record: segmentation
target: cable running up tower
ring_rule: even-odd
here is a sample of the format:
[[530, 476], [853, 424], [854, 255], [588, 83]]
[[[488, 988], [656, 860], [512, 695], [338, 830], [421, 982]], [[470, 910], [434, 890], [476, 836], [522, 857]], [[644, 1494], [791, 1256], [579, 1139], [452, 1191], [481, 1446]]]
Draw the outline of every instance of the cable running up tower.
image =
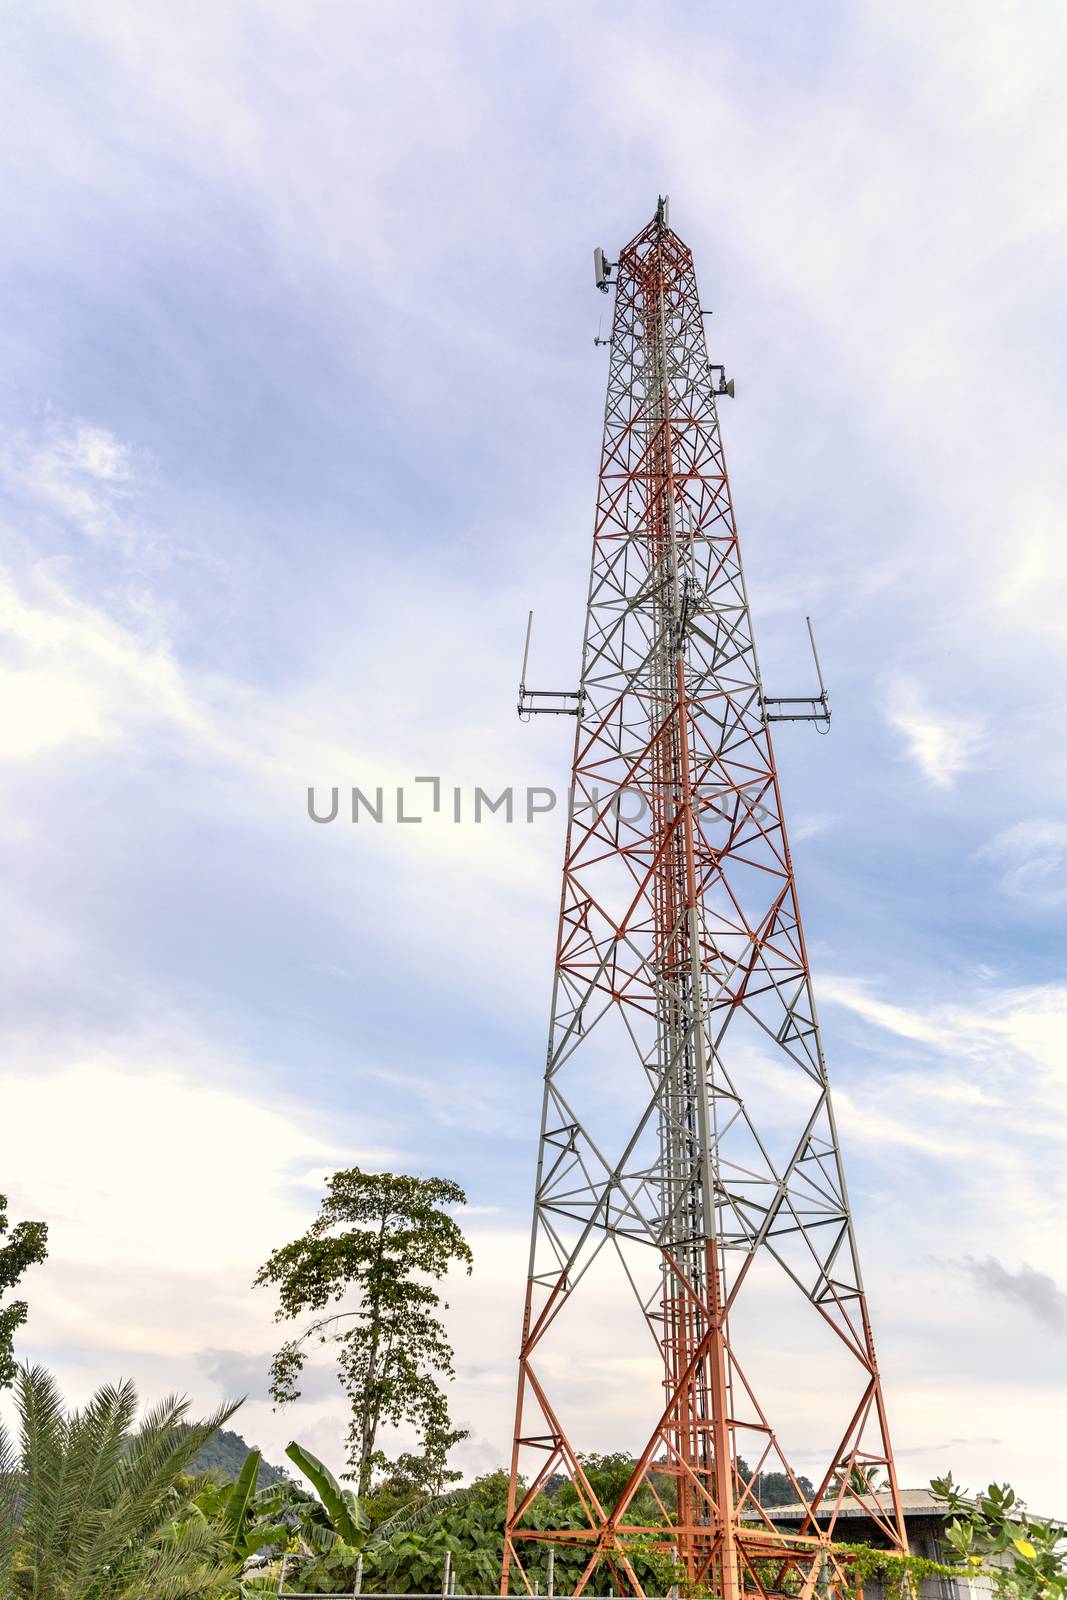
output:
[[[761, 682], [716, 410], [716, 395], [733, 391], [709, 362], [691, 252], [669, 227], [664, 200], [612, 269], [597, 252], [598, 283], [616, 287], [598, 500], [580, 685], [576, 694], [539, 696], [521, 684], [520, 712], [572, 710], [577, 725], [518, 1390], [501, 1593], [543, 1590], [546, 1546], [579, 1559], [576, 1591], [643, 1594], [638, 1550], [669, 1552], [690, 1585], [703, 1584], [724, 1600], [812, 1593], [843, 1582], [847, 1562], [832, 1546], [845, 1494], [877, 1524], [891, 1548], [906, 1549], [897, 1484], [818, 1027], [768, 723], [829, 716], [824, 690], [804, 713], [777, 713]], [[633, 1471], [612, 1504], [598, 1500], [566, 1415], [589, 1405], [595, 1372], [568, 1341], [579, 1301], [599, 1320], [606, 1357], [617, 1333], [620, 1286], [649, 1333], [664, 1387], [633, 1450]], [[810, 1449], [823, 1448], [825, 1465], [808, 1496], [783, 1451], [770, 1404], [742, 1363], [736, 1332], [755, 1320], [797, 1328], [789, 1381], [820, 1392]], [[798, 1533], [779, 1530], [760, 1501], [760, 1480], [769, 1472], [786, 1473], [802, 1512]], [[555, 1527], [546, 1490], [563, 1472], [573, 1480], [584, 1525]]]

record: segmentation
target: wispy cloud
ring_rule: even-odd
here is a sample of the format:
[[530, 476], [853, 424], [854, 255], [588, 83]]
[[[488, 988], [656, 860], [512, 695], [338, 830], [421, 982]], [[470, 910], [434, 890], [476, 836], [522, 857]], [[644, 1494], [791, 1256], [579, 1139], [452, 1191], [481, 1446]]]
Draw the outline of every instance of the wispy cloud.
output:
[[908, 753], [929, 783], [940, 789], [950, 789], [958, 776], [972, 766], [982, 744], [983, 728], [981, 721], [973, 716], [938, 712], [931, 707], [922, 688], [914, 678], [898, 676], [889, 681], [884, 698], [884, 714], [888, 725], [904, 739]]
[[1002, 1444], [1003, 1440], [997, 1437], [982, 1435], [969, 1437], [961, 1436], [954, 1437], [935, 1443], [925, 1442], [905, 1445], [897, 1444], [893, 1447], [896, 1458], [918, 1455], [929, 1455], [957, 1450], [963, 1447], [994, 1447]]
[[511, 1103], [509, 1086], [490, 1070], [441, 1060], [436, 1063], [437, 1070], [433, 1075], [392, 1068], [367, 1068], [360, 1074], [419, 1102], [428, 1114], [446, 1128], [473, 1129], [487, 1137], [525, 1137], [526, 1131], [516, 1126]]
[[[925, 1045], [954, 1060], [967, 1059], [972, 1073], [977, 1065], [996, 1070], [1003, 1080], [1009, 1072], [1023, 1072], [1031, 1093], [1057, 1098], [1067, 1073], [1063, 1063], [1063, 1042], [1067, 1035], [1067, 986], [1060, 984], [995, 987], [987, 983], [969, 993], [957, 986], [953, 1001], [939, 1000], [927, 1006], [889, 1002], [876, 997], [866, 983], [831, 975], [818, 983], [819, 993], [830, 1002], [843, 1006], [884, 1033]], [[973, 1076], [960, 1082], [960, 1099], [992, 1106], [1000, 1101], [988, 1095], [987, 1085], [975, 1083]], [[937, 1092], [946, 1095], [943, 1079]], [[1055, 1123], [1046, 1132], [1055, 1132]]]
[[1019, 822], [993, 836], [975, 853], [978, 861], [988, 863], [998, 871], [1000, 889], [1008, 896], [1036, 907], [1058, 907], [1067, 903], [1067, 823], [1052, 818], [1034, 818]]
[[836, 820], [835, 815], [829, 812], [803, 815], [789, 825], [790, 838], [795, 842], [823, 835], [832, 828]]
[[936, 1158], [973, 1159], [974, 1146], [967, 1133], [957, 1128], [935, 1126], [927, 1116], [896, 1116], [883, 1104], [864, 1103], [846, 1091], [838, 1089], [833, 1098], [849, 1139], [883, 1150], [894, 1146]]
[[36, 430], [21, 429], [0, 440], [0, 484], [18, 501], [29, 502], [59, 518], [82, 535], [94, 540], [132, 546], [139, 533], [127, 514], [134, 496], [132, 446], [116, 437], [109, 429], [77, 419], [62, 420], [52, 415]]
[[186, 684], [184, 675], [168, 644], [150, 632], [138, 632], [76, 596], [45, 568], [29, 573], [21, 583], [9, 569], [0, 568], [0, 626], [4, 639], [0, 665], [0, 756], [22, 759], [68, 741], [114, 741], [145, 723], [169, 723], [190, 732], [205, 732], [207, 724]]
[[946, 1049], [958, 1046], [958, 1036], [950, 1021], [943, 1019], [936, 1013], [930, 1014], [897, 1002], [880, 998], [866, 982], [833, 974], [826, 974], [819, 977], [818, 990], [820, 998], [845, 1007], [876, 1026], [898, 1036]]

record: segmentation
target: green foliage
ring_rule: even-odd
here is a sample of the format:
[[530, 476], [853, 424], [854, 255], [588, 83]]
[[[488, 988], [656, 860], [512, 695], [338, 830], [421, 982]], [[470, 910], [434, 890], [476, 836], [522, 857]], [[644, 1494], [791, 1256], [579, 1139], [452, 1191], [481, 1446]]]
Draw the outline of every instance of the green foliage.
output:
[[[854, 1462], [848, 1470], [846, 1481], [847, 1490], [854, 1496], [862, 1501], [865, 1497], [876, 1496], [890, 1488], [888, 1474]], [[842, 1474], [839, 1468], [835, 1482], [839, 1481]]]
[[285, 1492], [272, 1485], [262, 1492], [257, 1487], [261, 1462], [258, 1450], [250, 1452], [238, 1478], [234, 1483], [225, 1483], [211, 1477], [196, 1496], [193, 1505], [193, 1514], [216, 1526], [219, 1535], [232, 1561], [242, 1563], [265, 1546], [285, 1547], [289, 1537], [289, 1528], [279, 1515]]
[[287, 1568], [286, 1587], [288, 1592], [314, 1594], [345, 1594], [353, 1591], [359, 1553], [341, 1542], [309, 1563], [297, 1562]]
[[690, 1584], [688, 1571], [677, 1559], [673, 1552], [658, 1548], [653, 1538], [647, 1535], [625, 1540], [625, 1557], [636, 1574], [646, 1594], [668, 1595], [674, 1590], [692, 1600], [702, 1600], [709, 1592], [704, 1584]]
[[251, 1503], [256, 1490], [261, 1458], [258, 1449], [250, 1452], [238, 1478], [231, 1488], [223, 1512], [223, 1519], [232, 1537], [231, 1542], [234, 1549], [239, 1543]]
[[[365, 1520], [341, 1537], [321, 1500], [303, 1507], [301, 1525], [290, 1540], [286, 1587], [300, 1593], [342, 1593], [351, 1589], [361, 1557], [363, 1592], [439, 1592], [447, 1555], [460, 1593], [493, 1593], [500, 1577], [509, 1475], [502, 1470], [483, 1476], [470, 1485], [439, 1496], [417, 1494], [402, 1498], [411, 1489], [394, 1473], [376, 1483], [373, 1497], [358, 1502]], [[924, 1577], [954, 1569], [858, 1544], [845, 1547], [853, 1590], [861, 1579], [879, 1579], [891, 1600], [914, 1600], [913, 1586]], [[665, 1594], [673, 1588], [694, 1600], [702, 1600], [705, 1590], [688, 1584], [686, 1572], [654, 1535], [626, 1537], [621, 1548], [646, 1593]], [[523, 1518], [527, 1529], [588, 1530], [578, 1491], [569, 1476], [553, 1478]], [[580, 1463], [590, 1489], [604, 1507], [615, 1504], [632, 1476], [635, 1462], [625, 1453], [583, 1455]], [[558, 1594], [572, 1593], [590, 1553], [561, 1541], [555, 1545], [555, 1587]], [[522, 1553], [530, 1584], [547, 1591], [548, 1546], [531, 1539]], [[630, 1503], [630, 1516], [635, 1523], [659, 1524], [664, 1516], [650, 1485], [642, 1484]], [[317, 1469], [308, 1475], [318, 1490], [330, 1498], [343, 1492], [320, 1462], [293, 1446], [289, 1458]], [[587, 1593], [598, 1598], [620, 1588], [619, 1577], [603, 1561], [588, 1580]], [[672, 1475], [652, 1473], [653, 1485], [664, 1504], [671, 1505], [674, 1486]], [[784, 1589], [776, 1563], [758, 1573], [770, 1588]], [[799, 1593], [800, 1579], [785, 1579], [784, 1593]], [[791, 1500], [796, 1495], [786, 1474], [778, 1474], [789, 1486]], [[801, 1483], [809, 1498], [815, 1491]], [[739, 1472], [751, 1476], [739, 1461]]]
[[287, 1446], [286, 1454], [312, 1483], [329, 1518], [329, 1524], [333, 1532], [348, 1545], [357, 1549], [361, 1547], [370, 1524], [360, 1502], [351, 1490], [343, 1489], [329, 1470], [318, 1458], [294, 1441]]
[[[192, 1470], [197, 1473], [211, 1472], [223, 1480], [232, 1482], [237, 1479], [250, 1453], [250, 1447], [237, 1431], [222, 1429], [204, 1445], [193, 1463]], [[282, 1469], [260, 1459], [257, 1484], [262, 1488], [283, 1481], [287, 1476]]]
[[[672, 1556], [657, 1548], [655, 1539], [645, 1535], [626, 1541], [626, 1553], [646, 1592], [665, 1593], [675, 1584], [685, 1587], [686, 1575], [678, 1569]], [[630, 1454], [619, 1452], [609, 1454], [589, 1453], [579, 1457], [586, 1480], [602, 1506], [607, 1507], [616, 1504], [632, 1475], [636, 1464]], [[579, 1529], [588, 1527], [577, 1489], [569, 1477], [562, 1478], [547, 1498], [535, 1502], [524, 1521], [530, 1526]], [[588, 1558], [588, 1554], [559, 1545], [555, 1562], [556, 1588], [559, 1593], [571, 1592]], [[627, 1519], [638, 1524], [653, 1526], [662, 1523], [663, 1513], [651, 1486], [643, 1481], [630, 1502]], [[530, 1573], [544, 1588], [547, 1577], [547, 1549], [537, 1546], [523, 1559]], [[602, 1563], [592, 1575], [587, 1588], [592, 1595], [606, 1595], [611, 1587], [619, 1588], [608, 1567]], [[664, 1504], [671, 1505], [674, 1492], [673, 1476], [652, 1472], [652, 1483]]]
[[[12, 1229], [6, 1243], [0, 1243], [0, 1298], [18, 1283], [29, 1266], [43, 1262], [47, 1255], [47, 1225], [42, 1222], [20, 1222]], [[0, 1388], [7, 1388], [14, 1382], [17, 1370], [13, 1352], [13, 1340], [16, 1329], [25, 1323], [28, 1313], [27, 1303], [23, 1300], [15, 1300], [0, 1308]], [[0, 1241], [8, 1231], [7, 1198], [0, 1194]]]
[[402, 1453], [390, 1467], [385, 1482], [379, 1489], [384, 1488], [393, 1495], [409, 1499], [415, 1496], [439, 1496], [444, 1490], [446, 1485], [457, 1482], [463, 1474], [448, 1467], [448, 1458], [454, 1446], [469, 1437], [469, 1430], [449, 1428], [447, 1413], [442, 1408], [430, 1414], [424, 1432], [421, 1451]]
[[946, 1530], [946, 1541], [957, 1571], [985, 1567], [998, 1593], [1012, 1600], [1062, 1600], [1067, 1594], [1067, 1568], [1064, 1551], [1059, 1548], [1067, 1531], [1062, 1525], [1030, 1516], [1009, 1484], [992, 1484], [972, 1501], [949, 1473], [931, 1482], [933, 1494], [943, 1501], [953, 1517]]
[[135, 1600], [150, 1594], [154, 1600], [209, 1600], [234, 1576], [235, 1565], [220, 1523], [197, 1512], [195, 1497], [202, 1484], [186, 1474], [200, 1447], [236, 1409], [229, 1404], [203, 1422], [189, 1422], [187, 1401], [173, 1397], [152, 1408], [136, 1429], [137, 1396], [131, 1383], [102, 1387], [83, 1410], [66, 1412], [53, 1379], [40, 1367], [17, 1369], [16, 1399], [20, 1436], [17, 1452], [0, 1436], [0, 1469], [8, 1494], [0, 1499], [0, 1596], [4, 1600]]
[[[361, 1497], [368, 1493], [373, 1470], [388, 1465], [376, 1446], [380, 1424], [413, 1423], [422, 1438], [428, 1480], [445, 1472], [439, 1443], [450, 1433], [447, 1405], [438, 1377], [453, 1377], [452, 1351], [436, 1313], [442, 1299], [426, 1279], [440, 1280], [456, 1261], [471, 1271], [472, 1255], [457, 1223], [442, 1207], [464, 1203], [464, 1191], [445, 1179], [364, 1173], [356, 1168], [332, 1174], [318, 1217], [303, 1236], [274, 1252], [256, 1275], [255, 1284], [276, 1286], [281, 1300], [275, 1320], [292, 1321], [313, 1313], [311, 1321], [276, 1352], [271, 1369], [271, 1391], [279, 1404], [297, 1399], [309, 1340], [336, 1345], [339, 1379], [352, 1405], [348, 1460]], [[351, 1294], [358, 1302], [351, 1310], [331, 1311]]]
[[957, 1569], [946, 1564], [911, 1555], [902, 1555], [892, 1551], [863, 1544], [834, 1543], [834, 1553], [846, 1567], [849, 1578], [848, 1593], [855, 1595], [873, 1581], [880, 1585], [886, 1600], [916, 1600], [919, 1584], [926, 1578], [937, 1576], [957, 1576]]
[[288, 1540], [286, 1585], [297, 1592], [332, 1593], [351, 1590], [358, 1562], [362, 1559], [369, 1589], [374, 1587], [372, 1574], [396, 1570], [399, 1551], [418, 1549], [423, 1530], [440, 1500], [413, 1506], [409, 1501], [390, 1515], [374, 1520], [351, 1490], [343, 1489], [325, 1464], [299, 1444], [291, 1443], [286, 1453], [313, 1484], [319, 1498], [308, 1497], [299, 1507], [299, 1522]]
[[[365, 1587], [383, 1591], [410, 1586], [427, 1591], [439, 1585], [445, 1551], [450, 1552], [459, 1591], [492, 1593], [500, 1578], [509, 1475], [502, 1470], [477, 1479], [471, 1486], [426, 1505], [419, 1514], [418, 1526], [396, 1538], [382, 1539], [388, 1545], [365, 1572]], [[530, 1529], [581, 1530], [589, 1526], [571, 1478], [561, 1477], [529, 1509], [523, 1524]], [[626, 1553], [646, 1592], [663, 1593], [682, 1578], [671, 1556], [657, 1549], [654, 1538], [634, 1538], [626, 1542]], [[615, 1502], [633, 1473], [634, 1460], [624, 1453], [583, 1455], [581, 1462], [588, 1484], [603, 1506]], [[555, 1546], [555, 1587], [558, 1594], [572, 1593], [589, 1554], [562, 1541]], [[548, 1545], [530, 1541], [522, 1556], [528, 1579], [544, 1593], [548, 1583]], [[648, 1487], [643, 1485], [630, 1504], [634, 1521], [659, 1522], [662, 1515]], [[599, 1597], [620, 1586], [604, 1562], [594, 1572], [587, 1586], [588, 1594]], [[665, 1477], [660, 1492], [669, 1492]]]
[[[798, 1496], [792, 1480], [785, 1472], [764, 1472], [759, 1475], [753, 1491], [758, 1503], [767, 1509], [798, 1503]], [[809, 1504], [815, 1495], [815, 1487], [811, 1480], [803, 1474], [799, 1474], [796, 1481]], [[744, 1462], [739, 1462], [739, 1469], [746, 1480], [751, 1476]]]
[[450, 1553], [459, 1591], [492, 1592], [499, 1583], [504, 1500], [479, 1501], [477, 1486], [403, 1508], [376, 1525], [360, 1531], [357, 1543], [338, 1539], [320, 1554], [309, 1548], [309, 1526], [302, 1528], [294, 1561], [287, 1567], [286, 1586], [299, 1593], [338, 1593], [352, 1589], [358, 1561], [363, 1561], [363, 1585], [365, 1592], [438, 1592], [446, 1556]]

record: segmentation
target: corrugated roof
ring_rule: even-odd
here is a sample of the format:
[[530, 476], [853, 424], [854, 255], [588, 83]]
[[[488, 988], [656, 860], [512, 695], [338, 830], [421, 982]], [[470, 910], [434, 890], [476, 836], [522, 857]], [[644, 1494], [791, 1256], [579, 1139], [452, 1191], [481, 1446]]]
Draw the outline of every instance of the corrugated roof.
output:
[[[933, 1515], [946, 1516], [947, 1512], [944, 1502], [937, 1500], [928, 1488], [900, 1489], [901, 1508], [905, 1516]], [[806, 1508], [798, 1502], [782, 1506], [765, 1507], [766, 1514], [773, 1520], [786, 1520], [803, 1519], [807, 1513]], [[839, 1517], [862, 1518], [871, 1514], [851, 1493], [843, 1496], [838, 1513]], [[886, 1490], [878, 1493], [874, 1498], [883, 1510], [892, 1512], [891, 1494]], [[820, 1518], [829, 1516], [834, 1501], [822, 1501], [817, 1513]], [[759, 1521], [759, 1512], [746, 1510], [744, 1517]]]

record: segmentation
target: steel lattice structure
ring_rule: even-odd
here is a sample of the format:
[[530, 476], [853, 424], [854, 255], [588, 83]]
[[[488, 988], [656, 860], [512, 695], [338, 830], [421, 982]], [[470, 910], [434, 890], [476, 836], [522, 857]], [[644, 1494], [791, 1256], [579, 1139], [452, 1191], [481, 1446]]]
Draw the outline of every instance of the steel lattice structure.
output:
[[[826, 1074], [768, 723], [716, 409], [716, 374], [709, 361], [691, 252], [668, 226], [664, 202], [618, 260], [603, 444], [573, 761], [573, 799], [567, 835], [501, 1591], [532, 1592], [531, 1557], [535, 1545], [577, 1546], [585, 1559], [579, 1594], [605, 1565], [618, 1592], [643, 1593], [626, 1546], [635, 1539], [674, 1553], [690, 1579], [729, 1600], [836, 1585], [845, 1568], [833, 1548], [835, 1513], [846, 1490], [860, 1499], [892, 1548], [908, 1548]], [[614, 1504], [599, 1503], [555, 1396], [566, 1361], [541, 1359], [583, 1295], [595, 1306], [606, 1257], [623, 1277], [663, 1364], [663, 1401], [655, 1401], [626, 1486]], [[835, 1389], [822, 1406], [826, 1470], [807, 1501], [731, 1335], [760, 1262], [766, 1262], [835, 1352]], [[792, 1535], [777, 1531], [756, 1497], [760, 1473], [787, 1472], [800, 1503], [830, 1511]], [[560, 1472], [571, 1475], [588, 1527], [552, 1528], [545, 1486]]]

